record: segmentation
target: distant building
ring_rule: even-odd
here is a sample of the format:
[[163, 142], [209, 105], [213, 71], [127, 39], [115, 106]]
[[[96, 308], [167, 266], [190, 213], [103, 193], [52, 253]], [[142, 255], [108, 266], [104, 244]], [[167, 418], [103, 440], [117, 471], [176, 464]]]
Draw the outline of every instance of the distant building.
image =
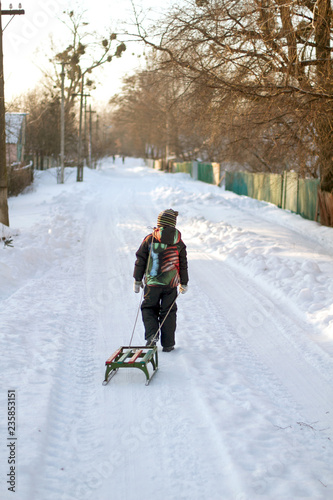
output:
[[6, 156], [7, 166], [11, 166], [13, 164], [22, 163], [24, 159], [25, 147], [26, 119], [26, 113], [6, 113], [5, 116], [6, 138]]

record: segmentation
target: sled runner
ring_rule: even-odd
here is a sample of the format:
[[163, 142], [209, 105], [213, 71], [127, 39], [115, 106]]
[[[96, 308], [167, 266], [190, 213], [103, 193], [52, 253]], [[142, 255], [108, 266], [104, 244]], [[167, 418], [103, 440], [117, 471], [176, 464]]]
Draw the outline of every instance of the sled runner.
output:
[[[137, 368], [144, 372], [146, 379], [146, 385], [148, 385], [158, 369], [158, 354], [156, 346], [145, 347], [139, 346], [124, 346], [121, 347], [111, 355], [105, 363], [106, 366], [105, 377], [103, 385], [107, 384], [117, 372], [121, 368]], [[152, 372], [150, 375], [147, 364], [151, 362], [152, 368]]]

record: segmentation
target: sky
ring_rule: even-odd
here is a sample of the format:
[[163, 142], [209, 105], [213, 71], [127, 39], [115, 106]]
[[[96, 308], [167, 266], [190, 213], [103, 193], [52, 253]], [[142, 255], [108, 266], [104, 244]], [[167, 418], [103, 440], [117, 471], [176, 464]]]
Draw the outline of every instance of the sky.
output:
[[[82, 0], [78, 1], [58, 0], [22, 0], [22, 7], [25, 11], [25, 15], [17, 15], [12, 20], [10, 16], [2, 16], [5, 88], [5, 96], [7, 103], [18, 95], [23, 94], [30, 89], [35, 87], [42, 77], [42, 70], [49, 67], [48, 59], [46, 54], [50, 51], [50, 37], [59, 44], [59, 51], [66, 49], [69, 39], [69, 30], [65, 28], [61, 20], [64, 11], [70, 9], [77, 11], [85, 11], [91, 27], [91, 31], [95, 30], [102, 34], [112, 28], [112, 31], [118, 32], [123, 31], [126, 22], [128, 31], [132, 33], [133, 12], [131, 0]], [[132, 42], [126, 44], [127, 50], [120, 59], [115, 59], [109, 64], [105, 65], [94, 73], [93, 77], [98, 80], [98, 86], [92, 97], [95, 102], [105, 102], [120, 89], [122, 77], [131, 72], [136, 68], [144, 66], [144, 47], [140, 44]], [[135, 5], [145, 13], [146, 17], [159, 16], [165, 11], [172, 0], [134, 0]], [[8, 9], [10, 2], [1, 1], [2, 9]], [[19, 1], [13, 3], [13, 9], [18, 9]]]

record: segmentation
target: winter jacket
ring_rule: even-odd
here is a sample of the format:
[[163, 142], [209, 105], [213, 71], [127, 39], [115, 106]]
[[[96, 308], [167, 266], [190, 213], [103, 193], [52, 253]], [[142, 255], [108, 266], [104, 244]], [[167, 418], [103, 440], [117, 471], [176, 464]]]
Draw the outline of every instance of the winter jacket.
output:
[[180, 284], [187, 285], [188, 281], [187, 258], [186, 247], [181, 238], [181, 233], [174, 227], [166, 226], [164, 227], [154, 228], [154, 230], [150, 235], [146, 236], [136, 253], [136, 258], [133, 276], [136, 281], [141, 281], [146, 275], [146, 284], [152, 286], [166, 286], [175, 287]]

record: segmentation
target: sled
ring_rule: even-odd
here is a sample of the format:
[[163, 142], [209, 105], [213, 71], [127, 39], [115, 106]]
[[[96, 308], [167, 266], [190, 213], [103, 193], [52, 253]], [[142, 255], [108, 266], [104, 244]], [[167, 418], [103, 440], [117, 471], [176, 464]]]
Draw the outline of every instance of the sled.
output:
[[[135, 346], [122, 346], [109, 357], [105, 363], [106, 369], [104, 382], [103, 380], [103, 385], [107, 385], [120, 368], [137, 368], [144, 372], [146, 379], [146, 385], [148, 385], [158, 369], [158, 355], [157, 346]], [[152, 366], [152, 371], [150, 375], [148, 367], [149, 362]]]

